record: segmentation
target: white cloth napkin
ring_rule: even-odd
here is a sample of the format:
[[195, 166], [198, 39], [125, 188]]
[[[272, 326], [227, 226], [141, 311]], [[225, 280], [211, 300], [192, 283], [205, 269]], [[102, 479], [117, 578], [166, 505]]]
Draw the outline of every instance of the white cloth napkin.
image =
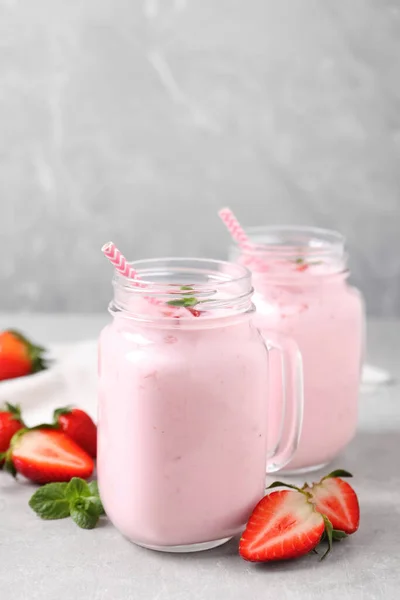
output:
[[[30, 425], [52, 421], [52, 412], [56, 408], [68, 405], [77, 406], [84, 409], [96, 420], [97, 406], [97, 342], [91, 340], [74, 344], [54, 345], [49, 349], [53, 361], [52, 365], [48, 370], [38, 374], [4, 382], [0, 382], [0, 406], [6, 401], [21, 405], [26, 423]], [[392, 382], [392, 376], [386, 371], [370, 365], [365, 365], [362, 374], [362, 391], [373, 391], [378, 387]]]
[[0, 407], [5, 401], [21, 405], [25, 422], [29, 425], [33, 425], [43, 422], [51, 422], [53, 409], [69, 405], [81, 407], [96, 420], [97, 412], [97, 342], [89, 340], [84, 342], [50, 346], [51, 365], [49, 369], [34, 375], [3, 382], [0, 382]]

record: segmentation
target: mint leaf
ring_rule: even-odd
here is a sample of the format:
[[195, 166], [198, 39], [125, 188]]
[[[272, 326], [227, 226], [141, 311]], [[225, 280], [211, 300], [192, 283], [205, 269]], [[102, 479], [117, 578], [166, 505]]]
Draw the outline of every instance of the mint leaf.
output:
[[87, 482], [82, 479], [77, 477], [73, 477], [67, 485], [65, 494], [69, 502], [73, 502], [76, 499], [82, 497], [87, 497], [91, 495], [91, 492], [87, 483]]
[[29, 506], [43, 519], [60, 519], [68, 517], [70, 514], [70, 509], [69, 502], [66, 496], [67, 483], [50, 483], [38, 489], [33, 495], [29, 501]]
[[193, 286], [189, 285], [184, 285], [183, 287], [182, 285], [180, 289], [183, 291], [193, 291]]
[[199, 302], [196, 298], [192, 297], [186, 297], [182, 298], [173, 300], [167, 302], [167, 304], [171, 306], [182, 307], [192, 307], [198, 304]]
[[71, 517], [74, 521], [80, 528], [87, 529], [93, 529], [96, 525], [98, 521], [99, 517], [99, 513], [98, 508], [89, 498], [76, 498], [71, 504]]
[[93, 480], [87, 484], [91, 495], [94, 496], [99, 496], [98, 484], [97, 480]]
[[98, 488], [98, 484], [96, 480], [92, 480], [88, 485], [89, 489], [91, 493], [90, 500], [97, 506], [99, 513], [99, 515], [105, 515], [105, 511], [100, 497]]

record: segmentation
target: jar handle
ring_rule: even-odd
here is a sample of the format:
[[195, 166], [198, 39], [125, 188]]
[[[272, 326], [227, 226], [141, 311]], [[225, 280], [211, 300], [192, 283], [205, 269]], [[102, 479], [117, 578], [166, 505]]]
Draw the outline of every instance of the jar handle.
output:
[[[272, 333], [265, 336], [260, 332], [268, 353], [275, 351], [279, 352], [282, 368], [282, 394], [283, 402], [280, 431], [280, 435], [275, 447], [267, 458], [267, 473], [275, 472], [285, 467], [291, 460], [298, 446], [303, 422], [304, 392], [302, 357], [297, 343], [291, 338], [282, 334]], [[268, 398], [269, 412], [274, 402], [274, 398]]]

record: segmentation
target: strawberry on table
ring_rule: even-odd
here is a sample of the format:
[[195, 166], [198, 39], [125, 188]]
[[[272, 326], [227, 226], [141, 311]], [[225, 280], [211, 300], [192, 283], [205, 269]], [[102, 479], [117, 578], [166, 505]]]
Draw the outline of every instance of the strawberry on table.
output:
[[45, 350], [43, 347], [35, 345], [20, 333], [14, 330], [7, 330], [0, 333], [0, 381], [28, 375], [45, 369], [46, 365], [43, 356]]
[[312, 504], [305, 495], [296, 491], [283, 490], [270, 493], [259, 502], [251, 515], [240, 541], [239, 552], [242, 557], [248, 561], [259, 562], [274, 561], [299, 557], [311, 551], [320, 541], [324, 533], [326, 524], [322, 515], [315, 510]]
[[332, 524], [333, 528], [343, 531], [348, 534], [356, 532], [359, 526], [360, 514], [359, 504], [357, 496], [353, 488], [339, 476], [346, 477], [351, 477], [351, 474], [342, 470], [337, 470], [321, 479], [320, 483], [315, 483], [310, 486], [306, 485], [302, 488], [311, 494], [314, 503], [317, 510], [326, 515]]
[[92, 457], [96, 459], [97, 451], [97, 427], [89, 415], [81, 409], [66, 407], [55, 410], [53, 416], [55, 424], [66, 434], [71, 438]]
[[358, 530], [360, 515], [358, 500], [354, 489], [340, 477], [353, 477], [347, 471], [337, 470], [321, 479], [320, 483], [315, 483], [310, 486], [306, 484], [301, 488], [291, 484], [286, 484], [278, 481], [271, 484], [269, 488], [287, 487], [291, 490], [274, 491], [263, 498], [257, 505], [251, 515], [239, 544], [239, 553], [244, 559], [255, 562], [264, 562], [297, 558], [315, 549], [322, 540], [328, 541], [328, 548], [322, 558], [328, 554], [332, 547], [333, 540], [339, 541]]
[[0, 466], [2, 463], [2, 459], [1, 454], [7, 451], [9, 447], [11, 439], [16, 432], [24, 427], [19, 406], [14, 406], [6, 402], [4, 409], [0, 411]]
[[11, 441], [10, 447], [5, 456], [5, 470], [15, 475], [19, 473], [32, 481], [41, 484], [53, 482], [68, 482], [73, 477], [88, 478], [93, 474], [94, 464], [92, 458], [65, 433], [48, 427], [39, 426], [38, 428], [28, 429], [22, 429], [15, 434]]

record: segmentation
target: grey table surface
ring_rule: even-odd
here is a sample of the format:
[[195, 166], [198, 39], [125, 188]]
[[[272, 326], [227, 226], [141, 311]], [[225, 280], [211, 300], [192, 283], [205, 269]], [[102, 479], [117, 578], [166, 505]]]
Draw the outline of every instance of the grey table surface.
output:
[[[400, 578], [400, 405], [399, 384], [395, 383], [361, 396], [358, 436], [336, 463], [354, 473], [354, 483], [360, 498], [362, 516], [360, 528], [356, 535], [336, 546], [330, 557], [321, 564], [313, 554], [297, 561], [265, 565], [252, 565], [241, 560], [237, 553], [237, 539], [213, 551], [184, 555], [175, 555], [152, 552], [132, 545], [106, 520], [94, 531], [79, 530], [70, 520], [43, 522], [29, 510], [27, 502], [34, 489], [29, 483], [12, 481], [6, 474], [0, 474], [0, 599], [5, 600], [65, 600], [76, 597], [92, 600], [221, 600], [265, 599], [294, 600], [329, 599], [392, 600], [399, 598]], [[0, 315], [0, 328], [14, 326], [45, 342], [78, 340], [96, 336], [108, 317], [95, 315]], [[374, 364], [388, 369], [396, 379], [400, 379], [400, 322], [375, 322], [368, 324], [368, 360]]]

